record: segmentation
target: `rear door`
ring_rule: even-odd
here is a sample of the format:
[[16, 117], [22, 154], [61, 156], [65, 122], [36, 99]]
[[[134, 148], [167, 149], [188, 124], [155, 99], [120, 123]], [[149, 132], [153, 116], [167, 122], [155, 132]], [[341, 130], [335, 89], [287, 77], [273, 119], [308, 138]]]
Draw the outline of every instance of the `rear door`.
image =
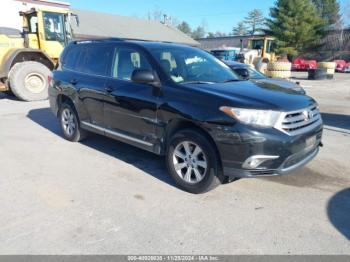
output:
[[104, 101], [106, 94], [105, 86], [107, 79], [110, 75], [110, 70], [113, 58], [114, 49], [110, 45], [94, 43], [89, 45], [87, 44], [83, 47], [79, 57], [79, 61], [75, 68], [76, 73], [76, 78], [71, 79], [71, 84], [75, 85], [78, 91], [79, 98], [86, 112], [84, 119], [81, 120], [102, 128], [104, 125]]

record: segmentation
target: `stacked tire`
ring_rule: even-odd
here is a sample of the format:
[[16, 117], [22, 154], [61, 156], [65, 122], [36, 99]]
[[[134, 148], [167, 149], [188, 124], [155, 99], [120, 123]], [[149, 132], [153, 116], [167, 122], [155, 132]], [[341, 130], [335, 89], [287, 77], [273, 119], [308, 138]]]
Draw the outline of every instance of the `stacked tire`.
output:
[[267, 70], [266, 74], [268, 77], [275, 78], [284, 78], [282, 79], [290, 78], [291, 76], [291, 72], [292, 64], [288, 62], [284, 62], [280, 61], [281, 62], [272, 62], [267, 65]]
[[329, 79], [333, 79], [335, 72], [336, 67], [336, 63], [334, 62], [319, 62], [318, 64], [318, 68], [321, 69], [322, 69], [326, 70], [327, 78]]

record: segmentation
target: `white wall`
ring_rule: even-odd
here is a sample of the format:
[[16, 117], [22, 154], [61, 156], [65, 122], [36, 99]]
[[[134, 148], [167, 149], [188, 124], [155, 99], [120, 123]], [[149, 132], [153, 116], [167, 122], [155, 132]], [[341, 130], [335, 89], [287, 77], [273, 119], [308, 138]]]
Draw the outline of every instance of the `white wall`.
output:
[[22, 9], [26, 9], [26, 7], [21, 2], [12, 0], [2, 0], [1, 6], [0, 23], [0, 27], [6, 27], [15, 28], [22, 31], [22, 18], [23, 17], [19, 16], [19, 11], [25, 11]]
[[[21, 2], [21, 0], [1, 0], [0, 26], [1, 27], [8, 27], [17, 29], [21, 31], [22, 31], [22, 27], [23, 21], [21, 16], [19, 16], [19, 12], [22, 11], [27, 11], [34, 7], [41, 7], [46, 5], [46, 1], [38, 2], [38, 4], [32, 3], [26, 3], [25, 1]], [[55, 2], [53, 1], [47, 1], [47, 5], [51, 2]], [[68, 7], [69, 3], [63, 2], [63, 4], [67, 4]]]

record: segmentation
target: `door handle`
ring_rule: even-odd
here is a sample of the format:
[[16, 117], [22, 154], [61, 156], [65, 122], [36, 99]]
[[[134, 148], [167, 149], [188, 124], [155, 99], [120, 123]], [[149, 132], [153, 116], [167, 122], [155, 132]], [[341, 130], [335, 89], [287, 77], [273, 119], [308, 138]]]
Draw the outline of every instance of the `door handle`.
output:
[[73, 79], [69, 82], [73, 85], [75, 85], [79, 82], [78, 81], [77, 79]]
[[112, 90], [114, 90], [112, 86], [108, 86], [105, 88], [106, 92], [110, 93], [114, 91]]

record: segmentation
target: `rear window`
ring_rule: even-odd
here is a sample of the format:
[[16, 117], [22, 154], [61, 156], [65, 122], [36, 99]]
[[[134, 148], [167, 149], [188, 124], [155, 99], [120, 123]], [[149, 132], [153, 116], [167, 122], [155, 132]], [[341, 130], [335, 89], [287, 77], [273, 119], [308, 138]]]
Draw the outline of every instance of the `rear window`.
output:
[[88, 46], [82, 50], [82, 53], [79, 58], [79, 63], [76, 68], [78, 72], [79, 71], [85, 73], [103, 76], [110, 76], [110, 70], [113, 58], [114, 52], [114, 48], [110, 46]]
[[103, 76], [110, 76], [111, 67], [114, 54], [114, 49], [112, 46], [100, 45], [77, 45], [67, 50], [67, 51], [63, 58], [62, 64], [62, 68], [90, 74], [98, 75]]
[[63, 70], [64, 69], [69, 69], [74, 70], [78, 60], [80, 52], [80, 48], [78, 46], [74, 46], [67, 50], [67, 51], [62, 58], [62, 62], [61, 60]]

